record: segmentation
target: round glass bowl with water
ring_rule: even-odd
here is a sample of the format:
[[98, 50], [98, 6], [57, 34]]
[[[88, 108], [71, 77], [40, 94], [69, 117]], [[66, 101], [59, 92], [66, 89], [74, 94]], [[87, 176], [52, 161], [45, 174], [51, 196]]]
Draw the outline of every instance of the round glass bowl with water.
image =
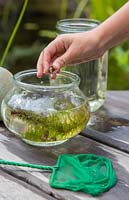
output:
[[50, 146], [60, 144], [64, 142], [78, 134], [84, 129], [89, 119], [89, 108], [88, 104], [87, 99], [78, 87], [80, 79], [76, 74], [70, 72], [64, 71], [58, 74], [56, 79], [51, 79], [49, 75], [44, 75], [41, 79], [37, 78], [37, 74], [36, 70], [28, 70], [17, 73], [14, 77], [14, 87], [5, 97], [2, 103], [2, 117], [5, 124], [8, 129], [14, 133], [20, 136], [23, 141], [32, 145], [39, 146]]

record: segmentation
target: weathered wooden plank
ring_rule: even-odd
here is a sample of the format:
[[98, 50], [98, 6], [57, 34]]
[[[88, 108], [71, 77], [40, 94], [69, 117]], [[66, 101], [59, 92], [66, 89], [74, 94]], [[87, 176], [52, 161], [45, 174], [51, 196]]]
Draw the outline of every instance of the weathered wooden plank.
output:
[[0, 132], [1, 132], [5, 131], [5, 127], [2, 121], [0, 121]]
[[129, 153], [129, 91], [124, 91], [120, 92], [108, 92], [106, 101], [103, 107], [96, 112], [91, 115], [91, 120], [89, 125], [88, 128], [82, 131], [83, 135], [84, 135], [96, 140], [124, 151]]
[[26, 199], [31, 200], [37, 200], [35, 199], [42, 200], [53, 200], [56, 198], [53, 198], [45, 194], [36, 188], [28, 184], [27, 183], [17, 179], [16, 178], [11, 176], [4, 172], [5, 171], [0, 170], [0, 200], [22, 200]]
[[117, 185], [110, 190], [99, 197], [94, 198], [84, 193], [80, 192], [72, 192], [65, 190], [58, 189], [54, 189], [49, 186], [49, 177], [51, 173], [41, 171], [32, 169], [19, 168], [8, 166], [1, 166], [3, 170], [17, 178], [25, 182], [26, 182], [34, 187], [39, 189], [49, 195], [50, 195], [59, 200], [85, 200], [83, 199], [92, 200], [107, 200], [111, 199], [116, 200], [123, 200], [121, 199], [128, 200], [129, 198], [129, 155], [123, 152], [99, 143], [87, 138], [82, 136], [78, 136], [67, 142], [61, 145], [53, 147], [43, 148], [39, 148], [27, 145], [8, 131], [0, 133], [0, 159], [4, 159], [22, 162], [47, 165], [54, 165], [56, 162], [59, 155], [65, 153], [69, 153], [67, 154], [74, 153], [93, 153], [99, 155], [105, 156], [109, 158], [113, 161], [113, 165], [116, 171], [118, 177], [118, 181]]

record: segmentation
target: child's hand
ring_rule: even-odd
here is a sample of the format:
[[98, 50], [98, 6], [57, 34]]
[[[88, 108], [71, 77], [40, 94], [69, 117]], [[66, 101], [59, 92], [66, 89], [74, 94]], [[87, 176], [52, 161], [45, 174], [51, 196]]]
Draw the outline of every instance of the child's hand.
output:
[[100, 50], [99, 45], [100, 47], [100, 42], [99, 33], [98, 36], [95, 28], [94, 30], [82, 33], [68, 34], [63, 34], [59, 36], [48, 45], [41, 53], [38, 60], [37, 65], [37, 76], [40, 78], [43, 74], [44, 73], [50, 73], [48, 69], [52, 66], [54, 70], [52, 74], [52, 78], [56, 78], [56, 73], [59, 73], [60, 69], [62, 66], [72, 64], [79, 63], [95, 59], [102, 55], [104, 52]]
[[79, 63], [95, 59], [101, 56], [106, 50], [111, 48], [116, 45], [128, 38], [129, 38], [129, 20], [127, 20], [129, 17], [129, 2], [128, 2], [115, 13], [101, 24], [95, 28], [93, 30], [81, 33], [69, 34], [60, 35], [46, 47], [40, 56], [37, 65], [37, 77], [41, 77], [43, 73], [49, 73], [49, 67], [53, 65], [54, 71], [52, 74], [52, 78], [55, 78], [57, 73], [59, 72], [61, 67], [64, 65]]

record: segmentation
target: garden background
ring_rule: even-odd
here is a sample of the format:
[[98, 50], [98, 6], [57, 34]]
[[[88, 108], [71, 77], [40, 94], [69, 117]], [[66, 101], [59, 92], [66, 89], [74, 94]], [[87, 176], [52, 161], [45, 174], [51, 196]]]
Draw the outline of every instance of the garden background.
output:
[[[4, 65], [7, 68], [13, 73], [15, 73], [24, 69], [35, 68], [38, 57], [41, 51], [50, 41], [56, 37], [56, 32], [55, 27], [58, 20], [66, 18], [77, 18], [79, 17], [97, 19], [101, 22], [111, 15], [125, 3], [128, 1], [126, 0], [67, 0], [29, 0], [22, 22], [14, 39], [13, 43], [5, 60]], [[129, 39], [116, 47], [112, 48], [109, 52], [108, 77], [108, 89], [113, 90], [125, 90], [129, 89]], [[24, 0], [21, 1], [17, 0], [0, 0], [0, 57], [2, 57], [3, 53], [16, 22], [20, 13]]]

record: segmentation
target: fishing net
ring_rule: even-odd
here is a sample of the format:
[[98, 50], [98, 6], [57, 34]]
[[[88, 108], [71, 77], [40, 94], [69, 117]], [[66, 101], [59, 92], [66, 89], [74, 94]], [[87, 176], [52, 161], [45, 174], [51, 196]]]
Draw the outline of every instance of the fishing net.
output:
[[46, 170], [52, 170], [52, 172], [50, 180], [50, 186], [54, 188], [58, 188], [67, 189], [73, 191], [82, 191], [86, 193], [90, 194], [94, 196], [98, 196], [99, 194], [104, 192], [108, 190], [116, 184], [117, 180], [116, 174], [114, 170], [113, 169], [111, 161], [107, 158], [100, 156], [99, 156], [92, 154], [64, 154], [60, 155], [55, 166], [50, 166], [36, 165], [30, 164], [13, 162], [4, 160], [0, 160], [0, 164], [4, 164], [11, 165], [27, 167], [36, 168]]

